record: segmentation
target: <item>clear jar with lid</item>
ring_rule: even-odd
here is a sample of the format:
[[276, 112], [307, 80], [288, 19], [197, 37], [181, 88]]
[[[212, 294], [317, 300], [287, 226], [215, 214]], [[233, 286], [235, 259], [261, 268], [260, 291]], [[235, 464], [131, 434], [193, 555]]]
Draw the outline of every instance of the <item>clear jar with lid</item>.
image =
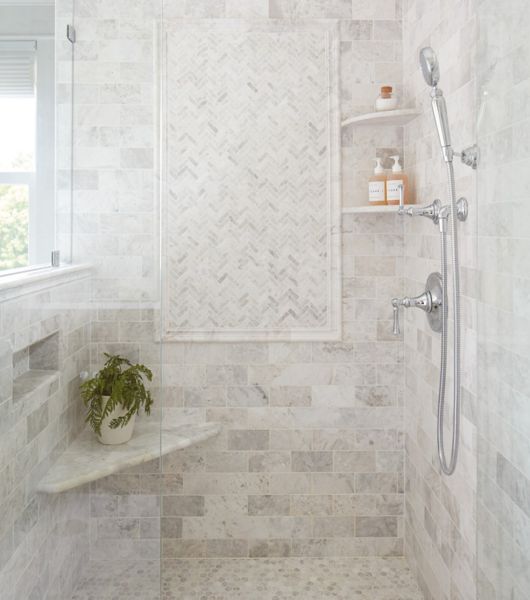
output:
[[393, 88], [390, 86], [382, 86], [380, 94], [378, 98], [377, 98], [375, 107], [377, 111], [393, 110], [397, 108], [398, 104], [398, 100], [393, 94]]

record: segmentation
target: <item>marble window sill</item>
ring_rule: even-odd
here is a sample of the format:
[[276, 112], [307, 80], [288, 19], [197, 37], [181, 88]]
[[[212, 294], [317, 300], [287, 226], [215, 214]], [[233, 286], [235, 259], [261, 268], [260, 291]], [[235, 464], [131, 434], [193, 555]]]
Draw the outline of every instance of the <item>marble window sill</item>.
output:
[[0, 302], [29, 292], [33, 292], [50, 286], [59, 284], [88, 276], [92, 269], [92, 265], [84, 263], [83, 264], [67, 265], [20, 272], [12, 275], [0, 276]]

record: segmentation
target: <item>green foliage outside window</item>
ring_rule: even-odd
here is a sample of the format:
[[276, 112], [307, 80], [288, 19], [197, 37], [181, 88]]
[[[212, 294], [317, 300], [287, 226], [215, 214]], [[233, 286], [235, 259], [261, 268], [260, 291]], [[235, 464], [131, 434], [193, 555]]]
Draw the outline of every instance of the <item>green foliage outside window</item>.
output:
[[28, 260], [28, 188], [22, 185], [0, 184], [0, 270], [11, 269], [27, 266]]

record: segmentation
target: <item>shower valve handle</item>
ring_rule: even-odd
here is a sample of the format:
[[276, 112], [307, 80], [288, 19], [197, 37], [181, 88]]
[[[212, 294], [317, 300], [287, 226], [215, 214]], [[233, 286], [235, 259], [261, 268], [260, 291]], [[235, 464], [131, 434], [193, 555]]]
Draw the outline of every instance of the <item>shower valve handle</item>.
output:
[[393, 298], [391, 302], [393, 309], [393, 335], [400, 335], [399, 316], [399, 307], [410, 308], [418, 308], [425, 312], [429, 325], [433, 331], [440, 332], [442, 328], [442, 313], [441, 309], [444, 301], [442, 276], [438, 273], [431, 273], [427, 279], [424, 292], [416, 297]]
[[393, 309], [393, 328], [392, 332], [394, 336], [396, 336], [400, 335], [401, 331], [400, 332], [399, 315], [399, 306], [397, 302], [397, 299], [393, 299], [392, 303]]
[[392, 298], [393, 316], [393, 335], [400, 335], [399, 314], [399, 307], [402, 306], [405, 308], [418, 308], [427, 313], [433, 312], [433, 301], [430, 291], [426, 291], [415, 297]]

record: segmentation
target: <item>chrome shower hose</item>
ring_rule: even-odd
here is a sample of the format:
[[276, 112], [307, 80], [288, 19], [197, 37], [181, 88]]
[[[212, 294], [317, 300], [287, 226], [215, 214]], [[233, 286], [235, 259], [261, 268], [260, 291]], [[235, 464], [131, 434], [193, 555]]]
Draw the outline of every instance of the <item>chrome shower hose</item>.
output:
[[441, 243], [441, 266], [443, 289], [442, 329], [441, 338], [441, 360], [438, 399], [437, 436], [438, 454], [442, 471], [447, 475], [452, 475], [456, 468], [459, 446], [460, 422], [460, 389], [461, 371], [460, 364], [461, 342], [460, 303], [460, 289], [457, 220], [457, 204], [453, 163], [447, 161], [448, 184], [451, 208], [449, 219], [451, 224], [453, 284], [454, 328], [454, 344], [453, 363], [454, 367], [453, 380], [453, 420], [451, 453], [449, 461], [447, 461], [444, 442], [445, 393], [447, 369], [448, 321], [447, 287], [448, 282], [447, 265], [447, 242], [444, 224], [440, 227]]

